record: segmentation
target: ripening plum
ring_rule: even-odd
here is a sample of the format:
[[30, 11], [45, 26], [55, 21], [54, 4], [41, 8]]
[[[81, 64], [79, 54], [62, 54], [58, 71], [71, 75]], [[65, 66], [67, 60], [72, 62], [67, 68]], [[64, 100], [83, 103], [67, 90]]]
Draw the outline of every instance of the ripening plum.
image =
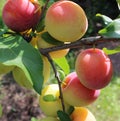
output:
[[34, 1], [36, 2], [31, 2], [31, 0], [8, 0], [5, 4], [3, 8], [2, 15], [3, 22], [12, 30], [18, 32], [22, 32], [31, 28], [34, 28], [37, 24], [39, 22], [41, 11], [40, 7], [37, 2], [36, 0]]

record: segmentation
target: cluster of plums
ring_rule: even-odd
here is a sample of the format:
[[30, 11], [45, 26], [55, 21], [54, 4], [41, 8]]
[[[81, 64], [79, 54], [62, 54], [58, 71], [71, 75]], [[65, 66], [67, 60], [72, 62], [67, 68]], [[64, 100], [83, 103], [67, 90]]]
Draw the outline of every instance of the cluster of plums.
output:
[[[100, 49], [95, 48], [91, 48], [89, 49], [83, 50], [77, 57], [75, 65], [75, 71], [67, 75], [63, 81], [62, 86], [61, 84], [64, 100], [66, 109], [66, 113], [70, 106], [76, 107], [75, 108], [73, 112], [74, 118], [72, 118], [72, 121], [96, 121], [95, 117], [92, 114], [89, 118], [89, 113], [83, 119], [82, 115], [84, 115], [88, 109], [85, 108], [85, 107], [91, 104], [98, 98], [100, 94], [100, 90], [104, 88], [110, 83], [112, 76], [113, 71], [112, 64], [108, 56]], [[41, 110], [48, 116], [57, 116], [57, 112], [58, 110], [62, 110], [62, 108], [59, 96], [59, 88], [57, 84], [51, 84], [49, 85], [48, 85], [43, 89], [42, 94], [39, 99]], [[50, 95], [51, 97], [51, 99], [46, 100]], [[80, 109], [83, 108], [84, 108], [85, 112], [82, 110]], [[51, 108], [54, 107], [53, 109]]]
[[[100, 90], [108, 85], [112, 77], [113, 70], [112, 68], [112, 64], [108, 56], [100, 49], [94, 48], [89, 48], [91, 49], [86, 49], [81, 52], [77, 57], [75, 65], [75, 71], [66, 76], [61, 85], [64, 101], [66, 113], [68, 111], [70, 106], [74, 106], [74, 111], [70, 115], [72, 121], [97, 121], [93, 115], [85, 106], [86, 106], [94, 102], [98, 98], [100, 94]], [[48, 9], [46, 13], [45, 20], [45, 30], [39, 33], [36, 33], [36, 37], [33, 37], [32, 42], [31, 40], [32, 45], [37, 46], [37, 48], [46, 48], [55, 46], [55, 44], [52, 44], [46, 41], [42, 37], [43, 34], [48, 34], [55, 39], [61, 42], [73, 42], [79, 40], [84, 35], [87, 30], [88, 24], [87, 18], [83, 9], [77, 4], [71, 1], [67, 0], [59, 0], [53, 3]], [[7, 0], [2, 13], [3, 22], [7, 25], [10, 30], [17, 32], [23, 32], [27, 30], [34, 29], [40, 21], [41, 11], [41, 6], [37, 0]], [[40, 120], [43, 121], [59, 121], [59, 118], [57, 116], [57, 111], [62, 109], [61, 101], [59, 95], [60, 97], [58, 84], [49, 84], [43, 88], [41, 95], [39, 97], [40, 108], [44, 113], [47, 117]], [[59, 50], [54, 52], [50, 52], [51, 58], [57, 58], [64, 57], [68, 53], [69, 49], [63, 49], [65, 50]], [[46, 65], [50, 66], [45, 57], [43, 57], [44, 62], [48, 63], [43, 63], [45, 67], [43, 71], [45, 79], [47, 81], [46, 77], [49, 70]], [[15, 75], [19, 72], [15, 71], [13, 73], [16, 80], [20, 80]], [[22, 85], [27, 87], [27, 84]], [[25, 81], [21, 83], [26, 83]]]

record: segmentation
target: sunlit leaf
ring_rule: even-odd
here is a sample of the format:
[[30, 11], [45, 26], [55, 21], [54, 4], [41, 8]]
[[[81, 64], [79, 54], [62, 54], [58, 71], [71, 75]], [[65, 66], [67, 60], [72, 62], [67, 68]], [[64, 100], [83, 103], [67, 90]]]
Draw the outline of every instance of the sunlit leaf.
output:
[[25, 74], [27, 71], [26, 77], [28, 73], [29, 75], [27, 76], [30, 76], [33, 83], [33, 88], [34, 88], [36, 92], [41, 93], [42, 86], [43, 82], [43, 62], [40, 54], [38, 50], [34, 48], [21, 37], [19, 36], [10, 36], [6, 37], [0, 37], [0, 63], [3, 63], [5, 65], [9, 65], [7, 66], [13, 65], [18, 67], [22, 69]]
[[99, 34], [104, 36], [107, 37], [111, 37], [120, 38], [120, 19], [116, 19], [112, 22], [106, 27], [102, 29], [98, 32]]
[[114, 49], [110, 49], [112, 50], [105, 48], [103, 48], [103, 51], [108, 55], [117, 54], [115, 53], [120, 53], [120, 46], [119, 46]]
[[70, 72], [70, 68], [66, 58], [64, 57], [62, 58], [54, 59], [55, 63], [63, 70], [65, 74], [68, 74]]

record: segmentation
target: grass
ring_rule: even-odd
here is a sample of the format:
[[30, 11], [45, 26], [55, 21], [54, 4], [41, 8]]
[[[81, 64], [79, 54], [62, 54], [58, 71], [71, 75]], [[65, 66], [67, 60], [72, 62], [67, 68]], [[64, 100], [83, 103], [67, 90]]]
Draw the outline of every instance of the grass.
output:
[[119, 92], [120, 88], [120, 77], [115, 76], [110, 84], [105, 88], [101, 90], [101, 94], [100, 97], [91, 105], [87, 107], [91, 110], [90, 111], [95, 115], [97, 121], [120, 121], [120, 114], [119, 116], [120, 112], [120, 90]]

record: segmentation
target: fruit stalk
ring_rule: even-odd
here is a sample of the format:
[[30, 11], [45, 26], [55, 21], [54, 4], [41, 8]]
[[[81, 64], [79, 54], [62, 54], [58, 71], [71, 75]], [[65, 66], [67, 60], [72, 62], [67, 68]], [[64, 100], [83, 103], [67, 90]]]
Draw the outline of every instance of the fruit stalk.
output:
[[57, 78], [59, 89], [60, 97], [59, 98], [61, 99], [61, 103], [63, 111], [65, 112], [65, 108], [63, 96], [61, 85], [61, 81], [58, 74], [57, 70], [52, 59], [49, 54], [48, 52], [46, 55], [45, 53], [45, 55], [50, 63], [54, 72], [55, 76], [56, 80]]

